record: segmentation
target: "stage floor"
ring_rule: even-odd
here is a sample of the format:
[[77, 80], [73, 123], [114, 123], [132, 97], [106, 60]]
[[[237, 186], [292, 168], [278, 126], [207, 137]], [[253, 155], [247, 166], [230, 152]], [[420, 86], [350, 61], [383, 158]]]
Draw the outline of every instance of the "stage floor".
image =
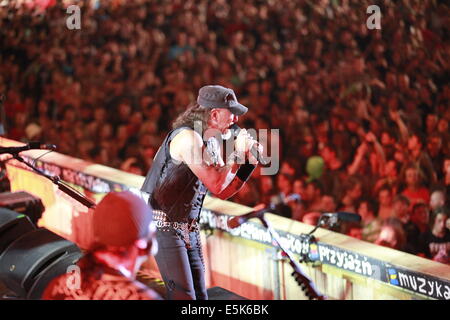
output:
[[[207, 290], [208, 292], [209, 300], [247, 300], [247, 299], [234, 293], [220, 287], [212, 287]], [[152, 278], [146, 278], [145, 275], [139, 274], [137, 280], [145, 284], [145, 285], [159, 293], [163, 298], [165, 294], [165, 289], [164, 284], [161, 280]], [[18, 299], [12, 291], [10, 291], [0, 280], [0, 300], [16, 300]]]
[[[147, 277], [143, 274], [139, 273], [137, 277], [137, 280], [144, 284], [151, 289], [155, 291], [160, 295], [163, 297], [165, 296], [165, 289], [164, 284], [161, 280]], [[2, 281], [0, 281], [0, 300], [14, 300], [18, 299], [14, 293], [6, 287]]]

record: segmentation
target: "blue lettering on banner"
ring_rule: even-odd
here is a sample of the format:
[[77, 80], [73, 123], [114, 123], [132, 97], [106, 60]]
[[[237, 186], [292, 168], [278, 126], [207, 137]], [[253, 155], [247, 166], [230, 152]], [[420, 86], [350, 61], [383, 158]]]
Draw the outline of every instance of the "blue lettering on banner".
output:
[[398, 275], [395, 269], [389, 268], [388, 267], [388, 272], [389, 274], [388, 279], [390, 284], [395, 285], [399, 285], [399, 282]]
[[391, 267], [387, 269], [389, 276], [389, 284], [400, 287], [423, 295], [437, 299], [441, 299], [450, 300], [450, 284], [443, 281], [439, 279], [429, 276], [425, 275], [421, 275], [405, 270], [397, 268]]

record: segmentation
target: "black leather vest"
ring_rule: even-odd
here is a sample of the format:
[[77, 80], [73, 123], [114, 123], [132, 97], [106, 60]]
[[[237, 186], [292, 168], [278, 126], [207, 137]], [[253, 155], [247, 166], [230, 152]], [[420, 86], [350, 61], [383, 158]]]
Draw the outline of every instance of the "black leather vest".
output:
[[175, 161], [170, 155], [169, 148], [171, 140], [183, 129], [193, 130], [187, 127], [182, 127], [173, 130], [167, 135], [155, 156], [153, 164], [147, 175], [141, 190], [150, 194], [149, 199], [149, 203], [153, 209], [157, 209], [163, 211], [171, 222], [190, 222], [198, 219], [207, 189], [196, 175], [190, 169], [184, 162]]

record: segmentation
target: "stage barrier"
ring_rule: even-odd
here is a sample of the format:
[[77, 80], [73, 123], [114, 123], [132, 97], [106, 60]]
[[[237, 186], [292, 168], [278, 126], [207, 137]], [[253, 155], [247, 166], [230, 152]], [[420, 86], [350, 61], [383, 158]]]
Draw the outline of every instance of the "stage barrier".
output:
[[[350, 300], [371, 299], [435, 299], [450, 300], [450, 266], [398, 251], [382, 247], [321, 228], [314, 233], [318, 243], [307, 243], [302, 235], [312, 230], [312, 226], [271, 214], [266, 214], [267, 219], [275, 229], [285, 245], [299, 258], [301, 254], [306, 255], [311, 262], [301, 264], [302, 269], [313, 281], [319, 291], [331, 299], [346, 299]], [[292, 269], [272, 244], [269, 234], [259, 222], [252, 219], [235, 229], [228, 229], [227, 222], [233, 216], [249, 212], [250, 208], [234, 203], [207, 196], [201, 218], [203, 247], [206, 266], [206, 279], [208, 288], [218, 286], [250, 299], [307, 299], [291, 275]], [[72, 200], [62, 193], [48, 180], [31, 171], [15, 160], [8, 160], [6, 165], [12, 191], [26, 191], [42, 199], [46, 209], [38, 224], [75, 243], [83, 249], [89, 248], [93, 238], [91, 224], [92, 211]], [[138, 194], [145, 177], [139, 176], [53, 152], [36, 161], [37, 167], [48, 173], [55, 174], [97, 203], [107, 192], [127, 190]], [[47, 151], [32, 150], [21, 153], [26, 160], [32, 161]], [[155, 278], [160, 276], [153, 258], [146, 264]], [[21, 145], [16, 141], [0, 138], [0, 146]], [[7, 155], [0, 155], [3, 161], [11, 157]]]

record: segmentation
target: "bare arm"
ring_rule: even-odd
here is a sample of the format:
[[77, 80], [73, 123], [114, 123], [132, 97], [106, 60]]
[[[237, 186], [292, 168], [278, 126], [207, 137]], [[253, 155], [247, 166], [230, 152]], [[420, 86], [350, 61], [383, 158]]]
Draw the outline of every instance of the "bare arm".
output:
[[201, 136], [193, 130], [182, 130], [172, 141], [170, 147], [170, 155], [176, 160], [184, 162], [191, 170], [214, 195], [218, 195], [224, 191], [229, 186], [233, 180], [239, 167], [236, 163], [224, 165], [223, 167], [211, 166], [206, 163], [203, 154], [203, 142]]
[[241, 180], [237, 177], [235, 175], [235, 177], [231, 182], [221, 193], [216, 195], [219, 198], [223, 200], [225, 200], [231, 197], [235, 194], [240, 191], [245, 183], [245, 182]]
[[347, 171], [348, 174], [351, 175], [355, 174], [359, 169], [362, 161], [367, 151], [368, 147], [365, 141], [361, 143], [361, 144], [358, 148], [355, 156], [352, 163], [348, 166]]
[[406, 125], [402, 119], [399, 112], [397, 111], [392, 110], [390, 111], [389, 111], [391, 119], [396, 123], [399, 129], [400, 133], [401, 139], [403, 143], [407, 143], [409, 137], [409, 133], [408, 129]]
[[[251, 153], [247, 153], [247, 163], [240, 165], [238, 170], [235, 176], [231, 182], [221, 193], [216, 196], [221, 199], [226, 200], [241, 190], [243, 186], [249, 178], [256, 167], [258, 163], [258, 161]], [[263, 154], [263, 148], [259, 143], [257, 147], [259, 151], [259, 154]], [[233, 152], [231, 156], [232, 158], [231, 162], [235, 162], [235, 159], [233, 155], [237, 152]]]
[[377, 172], [381, 177], [384, 173], [384, 170], [386, 162], [386, 157], [383, 149], [381, 145], [375, 135], [371, 132], [368, 132], [366, 136], [366, 141], [371, 142], [373, 143], [374, 149], [377, 156], [378, 164], [378, 172]]

